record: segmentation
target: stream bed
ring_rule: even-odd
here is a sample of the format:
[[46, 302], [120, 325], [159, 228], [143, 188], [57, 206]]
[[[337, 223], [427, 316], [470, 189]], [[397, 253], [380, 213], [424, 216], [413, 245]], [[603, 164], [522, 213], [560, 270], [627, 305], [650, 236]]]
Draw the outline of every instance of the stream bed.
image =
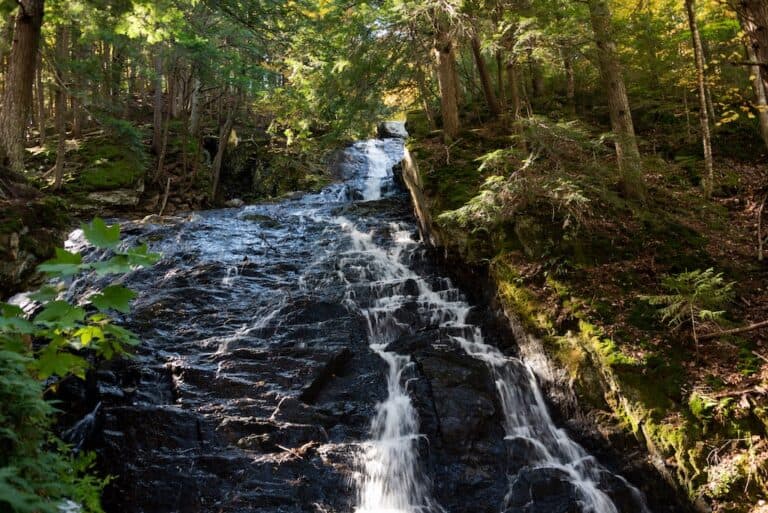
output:
[[[493, 327], [492, 313], [475, 305], [444, 275], [431, 252], [421, 243], [407, 193], [398, 187], [392, 168], [403, 158], [402, 139], [361, 141], [345, 150], [338, 166], [344, 180], [320, 192], [276, 203], [191, 214], [188, 218], [160, 223], [125, 223], [127, 242], [144, 241], [164, 256], [160, 264], [128, 275], [125, 283], [138, 292], [132, 313], [122, 321], [144, 341], [135, 358], [101, 370], [88, 393], [93, 410], [69, 435], [78, 446], [98, 450], [102, 470], [118, 477], [108, 486], [104, 506], [109, 513], [343, 513], [648, 513], [644, 496], [623, 478], [607, 469], [553, 422], [532, 372], [515, 354], [515, 343]], [[74, 287], [83, 293], [91, 284], [84, 281]], [[81, 243], [74, 233], [69, 247]]]

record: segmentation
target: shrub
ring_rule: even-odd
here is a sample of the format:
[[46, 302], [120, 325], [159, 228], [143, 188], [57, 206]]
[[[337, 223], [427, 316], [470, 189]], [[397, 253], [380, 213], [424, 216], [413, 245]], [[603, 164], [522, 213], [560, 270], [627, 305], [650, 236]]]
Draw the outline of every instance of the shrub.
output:
[[51, 432], [56, 410], [43, 396], [46, 388], [55, 388], [62, 379], [72, 376], [83, 378], [93, 359], [110, 358], [124, 353], [139, 341], [131, 332], [114, 324], [110, 316], [111, 311], [127, 312], [134, 293], [121, 285], [111, 285], [88, 297], [84, 306], [77, 306], [60, 298], [64, 289], [63, 279], [86, 272], [94, 272], [99, 275], [122, 274], [134, 268], [153, 264], [158, 257], [142, 246], [123, 251], [119, 249], [120, 235], [118, 226], [108, 226], [99, 218], [82, 227], [87, 240], [94, 246], [112, 251], [111, 259], [86, 264], [79, 254], [57, 249], [55, 258], [38, 267], [56, 281], [43, 287], [29, 296], [40, 304], [36, 312], [30, 317], [18, 306], [0, 303], [0, 510], [16, 513], [55, 513], [71, 500], [84, 512], [101, 512], [99, 495], [107, 480], [91, 475], [95, 456], [86, 453], [75, 455]]
[[722, 273], [716, 273], [713, 268], [703, 270], [695, 270], [665, 277], [662, 281], [662, 287], [669, 293], [662, 295], [640, 296], [651, 305], [659, 307], [658, 315], [674, 329], [678, 328], [686, 324], [690, 326], [693, 337], [698, 349], [698, 337], [699, 329], [708, 325], [721, 323], [724, 319], [725, 311], [721, 309], [732, 299], [734, 283], [726, 283]]

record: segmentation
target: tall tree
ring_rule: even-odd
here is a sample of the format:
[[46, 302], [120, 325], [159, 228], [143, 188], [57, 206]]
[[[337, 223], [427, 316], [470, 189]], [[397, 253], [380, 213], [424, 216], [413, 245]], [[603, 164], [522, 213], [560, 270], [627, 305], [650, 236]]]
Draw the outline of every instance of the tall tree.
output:
[[754, 43], [754, 39], [748, 35], [750, 28], [745, 21], [744, 14], [737, 10], [740, 25], [745, 35], [745, 48], [749, 72], [755, 97], [755, 106], [758, 111], [758, 117], [761, 136], [767, 147], [768, 145], [768, 90], [766, 87], [766, 83], [763, 79], [764, 73], [763, 68], [758, 62], [758, 57], [755, 50]]
[[702, 135], [702, 141], [705, 164], [705, 197], [711, 197], [714, 183], [714, 169], [710, 131], [710, 126], [709, 111], [707, 103], [707, 93], [705, 67], [702, 42], [696, 17], [695, 4], [695, 0], [685, 0], [685, 5], [691, 34], [697, 78], [697, 84], [700, 103], [700, 107], [699, 111]]
[[44, 0], [18, 0], [18, 12], [16, 16], [12, 47], [9, 58], [4, 90], [2, 108], [0, 112], [0, 157], [8, 163], [12, 171], [19, 173], [24, 170], [24, 137], [32, 101], [32, 89], [34, 81], [44, 12]]
[[57, 28], [56, 37], [56, 59], [55, 63], [56, 83], [55, 116], [56, 133], [58, 138], [55, 167], [54, 170], [54, 189], [61, 188], [63, 178], [64, 162], [66, 151], [66, 125], [65, 127], [67, 101], [65, 67], [68, 54], [68, 39], [69, 32], [66, 26], [62, 25]]
[[475, 31], [470, 40], [472, 52], [480, 78], [483, 93], [490, 113], [493, 118], [497, 118], [501, 115], [501, 110], [492, 84], [490, 74], [484, 57], [482, 53], [481, 45], [479, 37]]
[[590, 19], [596, 43], [599, 67], [604, 87], [606, 91], [611, 124], [615, 139], [615, 147], [621, 175], [620, 184], [625, 194], [630, 197], [642, 198], [645, 193], [640, 166], [640, 156], [635, 133], [629, 101], [614, 38], [612, 17], [607, 0], [588, 0]]
[[768, 91], [768, 3], [764, 0], [731, 0], [731, 4], [741, 18], [747, 36], [755, 58], [755, 62], [750, 64], [760, 67], [764, 90]]
[[446, 140], [451, 140], [458, 135], [460, 127], [458, 97], [458, 81], [456, 71], [455, 45], [450, 32], [442, 23], [438, 23], [438, 28], [434, 43], [433, 52], [437, 68], [437, 73], [440, 92], [443, 133]]

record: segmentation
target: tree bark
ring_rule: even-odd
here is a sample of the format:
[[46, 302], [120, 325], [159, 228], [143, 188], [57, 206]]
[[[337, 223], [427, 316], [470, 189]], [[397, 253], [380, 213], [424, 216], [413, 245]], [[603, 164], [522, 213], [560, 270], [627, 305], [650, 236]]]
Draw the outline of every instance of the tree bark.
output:
[[537, 99], [543, 97], [544, 93], [544, 82], [542, 73], [541, 64], [538, 59], [534, 57], [532, 46], [528, 51], [529, 72], [530, 72], [532, 99]]
[[471, 38], [471, 48], [479, 75], [484, 97], [490, 113], [493, 118], [498, 118], [501, 112], [498, 101], [495, 94], [489, 72], [481, 50], [481, 46], [479, 38], [476, 35]]
[[495, 54], [497, 76], [496, 77], [498, 95], [500, 107], [502, 111], [506, 111], [507, 107], [507, 98], [504, 80], [504, 60], [502, 50], [497, 50]]
[[[762, 80], [762, 71], [759, 65], [753, 64], [749, 66], [750, 76], [755, 97], [755, 107], [758, 111], [758, 117], [760, 132], [763, 140], [768, 148], [768, 93]], [[745, 46], [747, 61], [755, 64], [758, 60], [754, 48], [750, 42], [746, 40]], [[739, 15], [739, 20], [745, 33], [747, 32], [743, 16]]]
[[56, 53], [55, 72], [57, 76], [55, 108], [55, 122], [58, 141], [57, 146], [56, 161], [54, 171], [54, 190], [60, 189], [62, 185], [66, 147], [66, 128], [65, 124], [67, 103], [66, 90], [65, 64], [68, 57], [68, 31], [66, 27], [60, 25], [56, 32]]
[[160, 155], [162, 147], [163, 95], [163, 61], [161, 48], [160, 44], [156, 44], [154, 48], [154, 79], [153, 126], [152, 149], [155, 155]]
[[519, 76], [517, 64], [511, 60], [507, 64], [507, 76], [509, 85], [510, 99], [512, 110], [512, 120], [516, 119], [520, 116], [522, 105], [519, 83]]
[[714, 183], [714, 168], [711, 141], [709, 111], [707, 101], [707, 93], [703, 49], [695, 12], [695, 0], [685, 0], [685, 6], [690, 27], [697, 75], [697, 81], [700, 103], [700, 119], [702, 134], [702, 141], [705, 164], [705, 197], [710, 198], [712, 194]]
[[200, 113], [200, 92], [202, 85], [200, 79], [197, 74], [196, 70], [193, 70], [194, 77], [193, 80], [193, 85], [191, 93], [190, 106], [189, 133], [192, 137], [196, 137], [199, 129]]
[[16, 19], [12, 47], [10, 55], [5, 89], [3, 96], [3, 107], [0, 113], [0, 157], [8, 162], [12, 171], [19, 172], [24, 171], [24, 136], [30, 109], [32, 104], [32, 87], [34, 82], [44, 10], [44, 0], [18, 0], [19, 10]]
[[763, 86], [764, 91], [768, 91], [768, 3], [764, 0], [731, 0], [731, 5], [737, 12], [743, 21], [743, 26], [757, 63], [760, 63], [760, 76]]
[[566, 109], [573, 114], [575, 114], [575, 76], [573, 64], [573, 55], [570, 49], [562, 49], [561, 52], [563, 63], [566, 82]]
[[213, 161], [212, 166], [213, 182], [211, 192], [211, 201], [215, 202], [219, 184], [223, 160], [233, 128], [234, 118], [234, 113], [233, 98], [229, 98], [226, 119], [219, 132], [219, 142], [216, 154]]
[[424, 71], [420, 64], [416, 64], [414, 72], [417, 85], [421, 99], [423, 109], [428, 121], [430, 129], [434, 130], [436, 127], [435, 114], [432, 108], [431, 100], [432, 94], [426, 83]]
[[42, 77], [42, 52], [38, 51], [37, 59], [36, 82], [37, 117], [39, 136], [39, 146], [43, 147], [45, 145], [46, 137], [45, 92]]
[[590, 19], [596, 41], [600, 73], [606, 90], [612, 129], [615, 139], [615, 146], [620, 173], [620, 185], [625, 195], [638, 199], [643, 199], [645, 195], [645, 188], [641, 177], [640, 155], [636, 139], [629, 102], [613, 35], [612, 20], [611, 13], [606, 0], [589, 0]]
[[454, 43], [448, 34], [443, 33], [438, 35], [434, 45], [433, 51], [437, 67], [438, 80], [440, 89], [441, 111], [444, 138], [447, 142], [456, 137], [459, 132], [458, 91], [456, 75]]

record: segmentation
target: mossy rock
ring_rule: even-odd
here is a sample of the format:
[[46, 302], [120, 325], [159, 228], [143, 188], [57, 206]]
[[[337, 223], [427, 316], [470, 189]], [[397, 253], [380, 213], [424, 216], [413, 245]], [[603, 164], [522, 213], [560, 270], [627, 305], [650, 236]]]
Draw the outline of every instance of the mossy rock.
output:
[[108, 139], [99, 138], [85, 141], [78, 152], [77, 159], [84, 161], [84, 168], [76, 174], [74, 181], [65, 185], [68, 190], [84, 192], [93, 192], [120, 189], [132, 188], [138, 185], [145, 176], [147, 156], [137, 152], [133, 148]]

